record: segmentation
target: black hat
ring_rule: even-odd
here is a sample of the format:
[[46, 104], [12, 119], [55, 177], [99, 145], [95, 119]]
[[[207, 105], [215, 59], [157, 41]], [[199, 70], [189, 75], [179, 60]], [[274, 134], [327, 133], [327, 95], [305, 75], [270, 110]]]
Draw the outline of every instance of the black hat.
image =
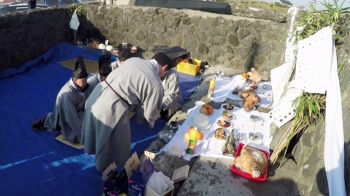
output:
[[112, 71], [111, 62], [111, 55], [107, 53], [108, 54], [105, 54], [99, 57], [98, 64], [99, 62], [99, 74], [102, 76], [106, 76]]
[[85, 65], [83, 57], [81, 55], [77, 57], [75, 65], [73, 72], [73, 78], [80, 79], [89, 77], [88, 76], [88, 75]]

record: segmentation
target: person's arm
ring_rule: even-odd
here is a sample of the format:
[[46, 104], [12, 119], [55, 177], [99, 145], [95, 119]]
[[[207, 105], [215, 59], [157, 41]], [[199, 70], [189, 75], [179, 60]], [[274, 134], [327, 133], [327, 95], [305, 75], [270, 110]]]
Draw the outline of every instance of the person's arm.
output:
[[[144, 120], [145, 119], [148, 123], [150, 128], [153, 128], [155, 121], [161, 116], [159, 116], [162, 105], [163, 93], [163, 88], [159, 87], [153, 87], [148, 93], [148, 94], [145, 100], [144, 101], [142, 106], [138, 112], [142, 112], [139, 114], [143, 113]], [[141, 122], [140, 120], [139, 123]]]
[[164, 94], [162, 106], [163, 110], [167, 110], [173, 102], [177, 102], [180, 103], [182, 96], [179, 86], [179, 80], [178, 75], [175, 71], [174, 73], [170, 74], [166, 82], [167, 83], [165, 86], [164, 90]]

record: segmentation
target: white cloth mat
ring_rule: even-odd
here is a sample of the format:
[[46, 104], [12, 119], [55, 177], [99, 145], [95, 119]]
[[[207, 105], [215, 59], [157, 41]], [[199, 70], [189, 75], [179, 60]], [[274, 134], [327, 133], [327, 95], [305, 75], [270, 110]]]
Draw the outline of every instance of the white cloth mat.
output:
[[[235, 134], [242, 133], [246, 135], [247, 140], [242, 142], [266, 151], [269, 152], [269, 145], [271, 141], [270, 134], [270, 128], [271, 122], [267, 114], [261, 113], [257, 111], [253, 111], [249, 113], [245, 112], [242, 108], [234, 107], [236, 108], [232, 112], [237, 119], [231, 121], [233, 126], [224, 130], [227, 132], [227, 137], [231, 132], [233, 127], [235, 130]], [[219, 158], [234, 158], [231, 156], [221, 155], [221, 150], [226, 140], [217, 140], [213, 138], [214, 132], [218, 127], [215, 122], [221, 117], [222, 112], [224, 109], [222, 108], [218, 110], [214, 110], [214, 112], [209, 118], [211, 125], [208, 129], [202, 130], [203, 134], [203, 138], [197, 145], [195, 149], [195, 155], [190, 155], [186, 154], [183, 158], [189, 161], [190, 159], [199, 155], [214, 157]], [[178, 146], [182, 152], [187, 149], [188, 143], [183, 139], [184, 135], [192, 125], [190, 121], [192, 117], [199, 113], [200, 105], [189, 110], [185, 122], [181, 125], [176, 133], [170, 142], [161, 149], [157, 154], [159, 154], [163, 151], [167, 151], [168, 147], [170, 148], [174, 145]], [[262, 145], [256, 144], [248, 139], [248, 133], [254, 131], [254, 126], [250, 119], [250, 115], [254, 115], [259, 116], [259, 122], [256, 123], [255, 128], [255, 133], [262, 139], [263, 143]]]
[[211, 99], [215, 102], [223, 102], [226, 100], [232, 86], [236, 84], [235, 83], [232, 76], [231, 78], [228, 77], [217, 77], [216, 80], [215, 89], [213, 97]]
[[[272, 101], [272, 87], [270, 83], [268, 82], [261, 82], [258, 84], [258, 88], [255, 91], [257, 96], [258, 95], [260, 98], [260, 104], [259, 106], [263, 108], [267, 108], [271, 105]], [[227, 98], [235, 100], [241, 100], [241, 98], [236, 94], [234, 94], [232, 93], [236, 86], [237, 85], [233, 84], [230, 89]], [[243, 90], [249, 90], [250, 86], [248, 85], [247, 85], [243, 87]], [[267, 89], [264, 89], [265, 88]]]
[[[223, 102], [228, 98], [234, 100], [241, 100], [241, 98], [237, 95], [232, 93], [233, 91], [237, 86], [237, 85], [234, 80], [235, 76], [234, 76], [230, 78], [227, 77], [223, 78], [218, 77], [216, 80], [214, 95], [211, 99], [215, 102]], [[260, 105], [259, 106], [263, 108], [267, 108], [271, 105], [272, 101], [272, 87], [271, 83], [267, 82], [260, 82], [258, 85], [258, 89], [254, 92], [260, 97], [261, 101]], [[247, 83], [243, 88], [243, 90], [249, 90], [249, 84]], [[264, 86], [269, 88], [265, 89], [263, 88]]]

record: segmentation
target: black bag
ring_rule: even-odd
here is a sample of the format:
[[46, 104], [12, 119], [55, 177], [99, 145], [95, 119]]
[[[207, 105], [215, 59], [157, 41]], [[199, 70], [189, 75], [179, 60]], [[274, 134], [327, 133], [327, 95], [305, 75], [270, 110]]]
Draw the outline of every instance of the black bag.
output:
[[157, 46], [159, 47], [152, 50], [156, 53], [158, 53], [160, 52], [165, 54], [171, 58], [171, 60], [175, 60], [179, 58], [184, 59], [186, 59], [190, 57], [190, 52], [178, 46], [177, 46], [170, 48], [164, 49], [162, 48], [166, 48], [166, 46]]

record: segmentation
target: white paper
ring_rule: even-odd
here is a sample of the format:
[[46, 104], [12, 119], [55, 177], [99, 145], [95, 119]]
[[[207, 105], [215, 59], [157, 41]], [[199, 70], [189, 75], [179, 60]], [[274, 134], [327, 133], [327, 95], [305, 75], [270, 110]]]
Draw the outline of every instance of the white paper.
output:
[[287, 39], [286, 42], [285, 60], [285, 62], [290, 62], [293, 58], [294, 60], [295, 56], [294, 52], [296, 48], [294, 32], [294, 22], [297, 15], [298, 9], [297, 7], [291, 7], [287, 12], [288, 15], [290, 12], [294, 12], [292, 14], [290, 26], [288, 33]]
[[77, 10], [75, 10], [72, 16], [69, 24], [71, 29], [76, 30], [77, 30], [80, 24], [76, 11]]
[[[326, 78], [329, 78], [327, 85], [326, 111], [325, 118], [325, 134], [324, 155], [325, 169], [327, 177], [329, 193], [330, 196], [347, 196], [346, 191], [344, 177], [344, 137], [341, 94], [338, 75], [337, 70], [337, 59], [336, 50], [333, 40], [332, 49], [331, 71], [327, 72], [331, 74]], [[324, 37], [331, 40], [333, 38], [330, 36], [328, 37]]]
[[294, 102], [299, 98], [302, 93], [302, 91], [296, 88], [289, 88], [287, 91], [280, 100], [277, 105], [275, 105], [273, 109], [268, 113], [271, 117], [272, 122], [274, 122], [279, 128], [294, 118], [295, 112], [295, 110], [297, 105], [298, 104]]
[[322, 29], [310, 37], [305, 39], [298, 42], [298, 50], [296, 67], [295, 78], [297, 82], [298, 88], [306, 92], [311, 93], [317, 93], [324, 94], [326, 90], [327, 79], [329, 75], [330, 65], [331, 67], [332, 44], [332, 40], [327, 39], [332, 36], [332, 31], [331, 27], [327, 27]]
[[276, 68], [271, 70], [271, 83], [273, 91], [272, 95], [273, 100], [273, 104], [272, 108], [276, 106], [279, 103], [282, 96], [286, 91], [287, 87], [289, 81], [295, 66], [294, 65], [295, 61], [294, 60], [287, 63], [285, 63], [280, 66]]
[[276, 68], [271, 70], [271, 83], [273, 91], [273, 101], [272, 108], [278, 104], [282, 96], [286, 91], [288, 83], [290, 79], [295, 67], [296, 57], [296, 53], [297, 45], [295, 40], [295, 36], [294, 23], [298, 10], [298, 8], [297, 7], [293, 7], [288, 10], [287, 15], [288, 13], [293, 12], [292, 14], [290, 26], [286, 42], [285, 61], [285, 63], [280, 66]]

